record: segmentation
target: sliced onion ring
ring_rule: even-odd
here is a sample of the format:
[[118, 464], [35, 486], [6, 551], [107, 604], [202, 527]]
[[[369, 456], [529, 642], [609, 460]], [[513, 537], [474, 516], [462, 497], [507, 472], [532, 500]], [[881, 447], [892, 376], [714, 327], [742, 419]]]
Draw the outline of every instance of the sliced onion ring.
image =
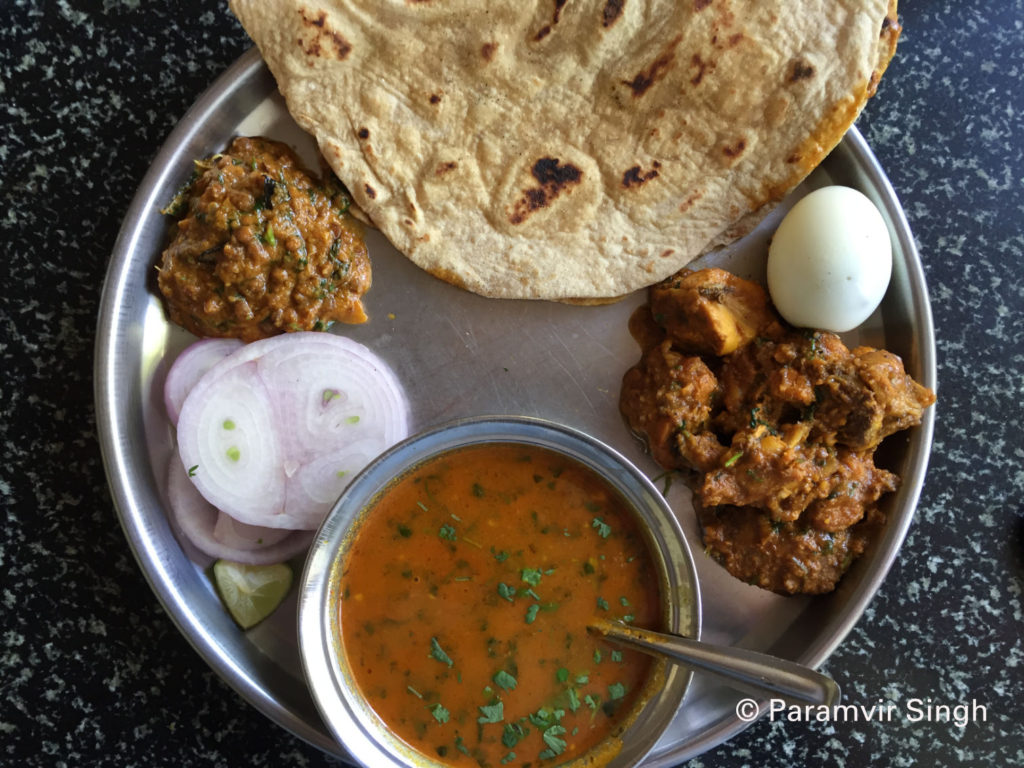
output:
[[385, 363], [361, 344], [333, 334], [300, 331], [247, 344], [211, 367], [186, 396], [178, 421], [179, 453], [184, 467], [195, 467], [191, 480], [208, 502], [242, 523], [272, 528], [315, 529], [349, 480], [378, 453], [408, 435], [408, 406], [399, 382]]
[[237, 339], [215, 338], [207, 338], [191, 344], [178, 356], [167, 373], [164, 386], [164, 401], [166, 412], [172, 424], [176, 426], [181, 407], [187, 395], [202, 376], [217, 363], [243, 346], [243, 342]]
[[167, 467], [167, 487], [172, 525], [197, 549], [208, 556], [251, 565], [263, 565], [282, 562], [306, 551], [312, 539], [312, 534], [307, 531], [283, 531], [247, 526], [242, 529], [236, 520], [231, 527], [235, 536], [233, 540], [224, 536], [224, 520], [227, 516], [212, 506], [199, 493], [189, 478], [186, 470], [176, 455], [172, 455]]

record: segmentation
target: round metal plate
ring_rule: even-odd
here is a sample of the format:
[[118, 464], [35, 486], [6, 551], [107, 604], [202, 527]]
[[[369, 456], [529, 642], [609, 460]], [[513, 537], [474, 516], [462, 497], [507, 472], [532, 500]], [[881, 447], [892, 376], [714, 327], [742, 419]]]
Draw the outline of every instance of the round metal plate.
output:
[[[156, 263], [168, 237], [169, 222], [159, 211], [191, 173], [193, 160], [223, 149], [233, 135], [265, 135], [292, 143], [313, 170], [320, 167], [314, 142], [292, 120], [255, 48], [237, 61], [192, 107], [160, 150], [128, 210], [111, 259], [102, 298], [96, 346], [95, 395], [101, 445], [110, 486], [125, 533], [144, 574], [179, 629], [217, 673], [271, 720], [330, 753], [347, 756], [322, 724], [303, 678], [297, 646], [294, 596], [268, 620], [244, 634], [224, 612], [204, 570], [209, 563], [178, 545], [164, 513], [164, 469], [173, 448], [173, 433], [163, 414], [161, 388], [169, 362], [194, 338], [168, 323], [153, 287]], [[373, 287], [367, 297], [368, 323], [333, 329], [371, 347], [389, 362], [408, 389], [415, 429], [481, 413], [539, 416], [585, 431], [615, 448], [652, 477], [662, 474], [624, 426], [617, 405], [621, 375], [640, 357], [627, 329], [628, 315], [646, 299], [642, 291], [612, 305], [584, 307], [542, 302], [490, 300], [461, 291], [418, 270], [373, 231], [367, 237], [374, 270]], [[710, 559], [698, 554], [696, 564], [703, 594], [705, 638], [776, 654], [814, 667], [821, 664], [849, 632], [884, 579], [910, 525], [925, 474], [935, 411], [929, 408], [922, 426], [889, 439], [879, 455], [903, 480], [900, 490], [885, 500], [889, 523], [875, 547], [857, 562], [834, 593], [819, 598], [781, 597], [738, 582]], [[798, 190], [745, 239], [701, 259], [747, 277], [762, 279], [768, 237], [789, 203], [816, 186], [835, 182], [861, 189], [879, 206], [894, 244], [894, 275], [882, 307], [848, 341], [884, 346], [902, 357], [910, 374], [927, 386], [936, 388], [934, 335], [923, 272], [900, 203], [861, 135], [854, 130]], [[736, 693], [697, 674], [681, 710], [644, 765], [671, 766], [703, 752], [747, 727], [735, 714]], [[694, 551], [703, 551], [687, 491], [678, 482], [665, 492]]]

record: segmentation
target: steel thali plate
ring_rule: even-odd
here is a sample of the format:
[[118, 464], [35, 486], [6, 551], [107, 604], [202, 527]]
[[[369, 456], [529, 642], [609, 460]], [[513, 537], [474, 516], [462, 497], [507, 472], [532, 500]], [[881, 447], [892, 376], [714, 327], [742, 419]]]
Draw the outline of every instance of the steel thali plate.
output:
[[[122, 527], [143, 573], [176, 625], [207, 663], [246, 700], [276, 723], [327, 752], [347, 758], [322, 723], [304, 681], [297, 646], [294, 595], [271, 618], [246, 633], [239, 630], [222, 607], [204, 570], [210, 562], [179, 545], [165, 517], [163, 469], [173, 449], [173, 433], [163, 414], [161, 388], [169, 363], [195, 337], [168, 323], [154, 287], [154, 266], [168, 238], [169, 221], [159, 212], [191, 172], [193, 160], [222, 150], [234, 135], [266, 135], [294, 146], [312, 170], [320, 167], [314, 141], [291, 120], [268, 70], [254, 48], [231, 66], [191, 108], [161, 148], [129, 208], [112, 255], [102, 297], [96, 345], [95, 388], [98, 428], [108, 478]], [[367, 345], [387, 360], [407, 389], [416, 430], [459, 417], [486, 414], [541, 416], [585, 431], [617, 449], [654, 479], [662, 473], [627, 430], [618, 412], [619, 380], [640, 354], [626, 327], [630, 313], [646, 299], [643, 290], [607, 306], [574, 306], [548, 302], [493, 300], [467, 293], [427, 275], [401, 256], [378, 232], [367, 233], [374, 284], [366, 298], [368, 323], [332, 329]], [[891, 438], [880, 450], [887, 466], [904, 478], [900, 490], [886, 499], [888, 523], [881, 538], [853, 567], [833, 594], [815, 598], [778, 596], [740, 582], [705, 555], [687, 490], [678, 482], [665, 491], [694, 551], [703, 598], [705, 639], [772, 653], [816, 667], [823, 663], [856, 623], [893, 563], [911, 522], [925, 474], [934, 421], [933, 407], [919, 427]], [[936, 388], [934, 335], [923, 270], [900, 203], [862, 136], [853, 128], [820, 168], [749, 236], [700, 260], [762, 282], [768, 237], [789, 205], [815, 186], [838, 182], [861, 190], [877, 204], [889, 228], [894, 248], [893, 278], [882, 306], [847, 342], [884, 346], [902, 357], [909, 373], [928, 387]], [[735, 716], [737, 694], [698, 673], [673, 724], [644, 763], [652, 768], [676, 765], [730, 738], [749, 725]]]

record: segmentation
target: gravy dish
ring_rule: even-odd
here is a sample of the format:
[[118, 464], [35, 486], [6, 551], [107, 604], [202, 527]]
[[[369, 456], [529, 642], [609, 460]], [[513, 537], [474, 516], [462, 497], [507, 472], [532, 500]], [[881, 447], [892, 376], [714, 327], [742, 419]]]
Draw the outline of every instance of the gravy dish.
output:
[[656, 489], [624, 459], [586, 435], [540, 420], [483, 418], [461, 421], [414, 437], [383, 455], [350, 485], [328, 517], [311, 550], [300, 599], [300, 645], [308, 681], [325, 720], [356, 758], [366, 765], [632, 766], [641, 760], [676, 713], [692, 674], [636, 651], [622, 649], [586, 628], [597, 619], [696, 636], [699, 632], [699, 601], [689, 552], [678, 524]]

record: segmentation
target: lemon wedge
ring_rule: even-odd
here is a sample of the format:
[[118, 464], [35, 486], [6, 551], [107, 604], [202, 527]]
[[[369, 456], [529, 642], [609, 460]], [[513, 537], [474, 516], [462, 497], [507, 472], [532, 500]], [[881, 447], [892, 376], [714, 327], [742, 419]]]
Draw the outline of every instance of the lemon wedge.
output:
[[244, 629], [249, 629], [270, 615], [283, 600], [293, 582], [292, 568], [286, 563], [267, 565], [248, 565], [225, 560], [219, 560], [214, 563], [213, 574], [218, 593], [233, 619]]

